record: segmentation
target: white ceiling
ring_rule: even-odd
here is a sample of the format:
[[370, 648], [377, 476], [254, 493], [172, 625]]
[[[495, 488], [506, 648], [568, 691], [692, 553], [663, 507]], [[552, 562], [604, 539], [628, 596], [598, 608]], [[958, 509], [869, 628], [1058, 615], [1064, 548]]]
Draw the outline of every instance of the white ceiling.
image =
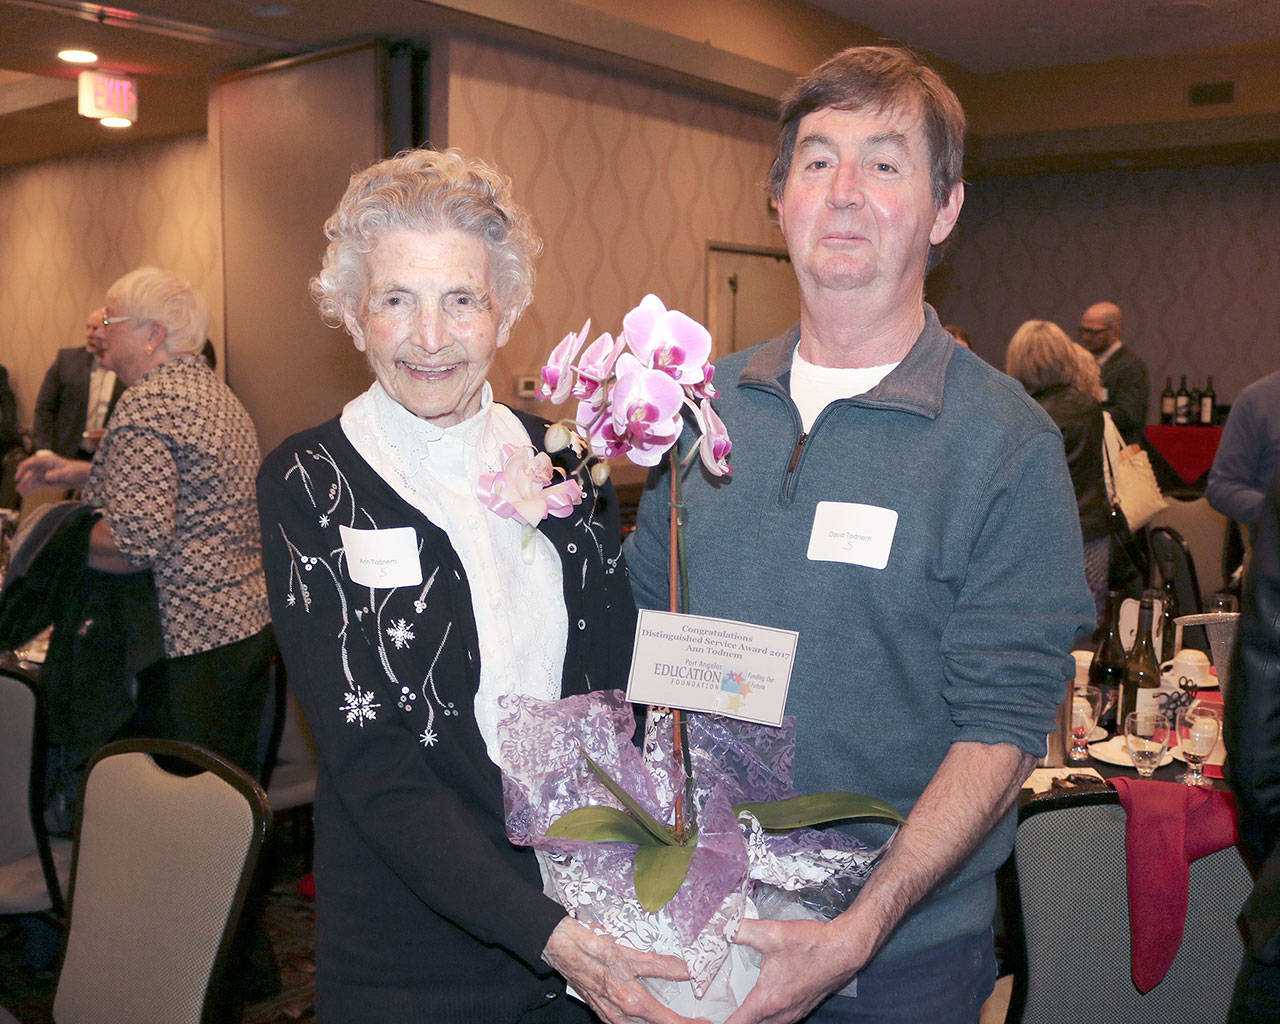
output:
[[978, 73], [1101, 62], [1127, 56], [1171, 56], [1222, 47], [1280, 41], [1280, 0], [809, 0], [819, 6], [891, 38]]

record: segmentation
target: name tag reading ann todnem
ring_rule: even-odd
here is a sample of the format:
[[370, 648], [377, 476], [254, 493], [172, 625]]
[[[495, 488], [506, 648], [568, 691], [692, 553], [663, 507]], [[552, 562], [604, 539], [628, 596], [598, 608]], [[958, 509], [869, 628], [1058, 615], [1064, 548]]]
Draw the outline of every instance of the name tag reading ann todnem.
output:
[[366, 530], [355, 529], [342, 525], [340, 529], [350, 579], [359, 585], [383, 589], [422, 584], [422, 575], [416, 533], [412, 527]]

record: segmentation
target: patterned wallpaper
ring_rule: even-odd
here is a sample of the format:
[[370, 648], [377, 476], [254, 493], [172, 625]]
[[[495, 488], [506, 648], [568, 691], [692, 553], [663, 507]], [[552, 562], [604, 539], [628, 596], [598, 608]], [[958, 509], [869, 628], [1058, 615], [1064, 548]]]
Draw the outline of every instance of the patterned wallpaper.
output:
[[216, 210], [216, 177], [204, 136], [191, 136], [175, 140], [109, 148], [93, 154], [64, 158], [0, 171], [0, 311], [0, 360], [10, 372], [22, 423], [29, 426], [39, 385], [58, 348], [83, 343], [85, 314], [102, 303], [104, 290], [120, 275], [140, 265], [153, 264], [177, 270], [206, 292], [215, 313], [210, 333], [220, 349], [221, 252]]
[[544, 240], [532, 304], [489, 376], [500, 396], [516, 375], [534, 375], [556, 341], [591, 315], [596, 331], [619, 329], [622, 315], [648, 291], [701, 320], [706, 314], [706, 248], [709, 241], [776, 247], [782, 244], [760, 188], [772, 152], [773, 126], [769, 117], [626, 76], [460, 36], [449, 41], [449, 144], [494, 162], [512, 177], [517, 198], [529, 209]]
[[931, 276], [928, 293], [944, 320], [960, 323], [972, 333], [978, 353], [1001, 367], [1008, 339], [1025, 318], [1053, 319], [1074, 336], [1082, 311], [1094, 301], [1113, 300], [1124, 309], [1124, 340], [1149, 364], [1154, 403], [1167, 375], [1187, 374], [1190, 383], [1212, 374], [1219, 401], [1231, 401], [1246, 384], [1280, 367], [1280, 163], [1176, 170], [1153, 170], [978, 180], [969, 185], [955, 245], [947, 262]]

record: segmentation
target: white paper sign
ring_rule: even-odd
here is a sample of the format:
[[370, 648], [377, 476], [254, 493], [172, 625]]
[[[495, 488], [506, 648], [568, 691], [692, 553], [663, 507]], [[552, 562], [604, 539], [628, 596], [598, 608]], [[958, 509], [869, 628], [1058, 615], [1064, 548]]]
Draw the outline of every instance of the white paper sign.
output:
[[899, 514], [895, 510], [864, 504], [824, 501], [817, 504], [807, 553], [810, 560], [842, 562], [883, 570], [887, 564]]
[[722, 619], [648, 610], [640, 610], [626, 697], [632, 702], [718, 714], [766, 725], [781, 726], [798, 637], [796, 632]]
[[377, 530], [361, 530], [339, 525], [350, 578], [357, 584], [380, 589], [419, 585], [423, 580], [415, 530], [411, 527], [405, 527]]

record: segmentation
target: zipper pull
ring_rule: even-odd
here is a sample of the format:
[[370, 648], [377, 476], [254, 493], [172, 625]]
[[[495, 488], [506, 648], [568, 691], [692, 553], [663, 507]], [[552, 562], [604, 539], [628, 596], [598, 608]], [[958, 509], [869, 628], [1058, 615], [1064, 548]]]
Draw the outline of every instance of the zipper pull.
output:
[[796, 469], [802, 453], [803, 448], [807, 440], [807, 432], [802, 432], [799, 437], [787, 470], [788, 473], [794, 473]]

